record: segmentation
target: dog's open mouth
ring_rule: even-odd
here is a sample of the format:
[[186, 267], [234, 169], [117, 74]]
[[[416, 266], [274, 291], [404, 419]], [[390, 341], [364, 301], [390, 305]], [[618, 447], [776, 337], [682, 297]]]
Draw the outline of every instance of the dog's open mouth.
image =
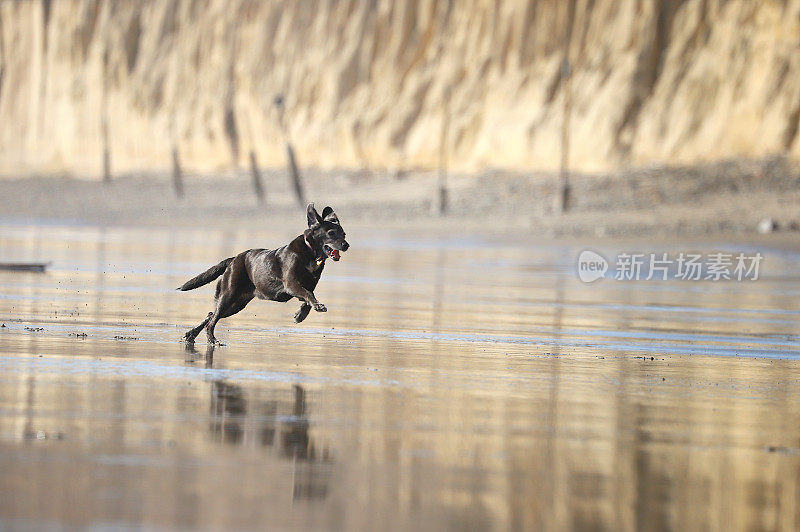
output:
[[323, 249], [324, 251], [332, 260], [337, 261], [340, 259], [340, 252], [327, 244], [324, 244]]

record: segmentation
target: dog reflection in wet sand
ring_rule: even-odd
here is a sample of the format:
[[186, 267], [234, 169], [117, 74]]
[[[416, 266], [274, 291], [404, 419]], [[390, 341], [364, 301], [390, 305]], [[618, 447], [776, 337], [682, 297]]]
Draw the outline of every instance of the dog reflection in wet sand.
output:
[[250, 406], [245, 398], [246, 393], [242, 387], [222, 380], [213, 381], [211, 406], [212, 414], [211, 432], [224, 443], [239, 444], [243, 443], [246, 431], [248, 408], [256, 410], [259, 415], [253, 416], [257, 420], [249, 429], [256, 436], [254, 441], [262, 446], [275, 448], [281, 457], [302, 460], [319, 460], [313, 447], [308, 433], [309, 423], [305, 415], [306, 406], [304, 389], [298, 385], [293, 385], [293, 398], [290, 415], [280, 412], [286, 409], [285, 401], [275, 399], [271, 400], [250, 401]]
[[319, 281], [327, 258], [338, 261], [341, 253], [350, 248], [339, 220], [330, 206], [325, 207], [321, 216], [311, 203], [307, 208], [308, 229], [285, 246], [273, 250], [261, 249], [252, 249], [225, 260], [183, 284], [178, 290], [185, 291], [200, 287], [222, 276], [216, 286], [215, 309], [196, 327], [187, 332], [183, 338], [191, 343], [205, 327], [209, 343], [215, 343], [214, 328], [218, 321], [239, 312], [254, 298], [283, 302], [296, 298], [302, 302], [294, 317], [296, 323], [302, 322], [313, 307], [316, 312], [327, 312], [326, 306], [317, 300], [313, 292]]
[[[279, 459], [293, 461], [291, 479], [285, 477], [282, 481], [291, 482], [292, 499], [321, 499], [327, 497], [332, 461], [327, 448], [323, 447], [322, 452], [316, 449], [309, 434], [309, 422], [306, 416], [305, 390], [299, 385], [293, 385], [293, 400], [290, 408], [284, 392], [274, 399], [259, 399], [248, 395], [243, 387], [221, 380], [214, 380], [211, 389], [211, 417], [210, 431], [218, 442], [233, 445], [257, 445], [276, 452]], [[292, 410], [290, 415], [282, 414], [288, 407]]]
[[[211, 407], [214, 420], [211, 427], [212, 432], [225, 443], [242, 443], [246, 424], [251, 429], [257, 429], [259, 436], [255, 439], [265, 446], [275, 446], [280, 450], [280, 454], [287, 458], [325, 462], [329, 461], [327, 448], [318, 454], [310, 443], [308, 432], [309, 424], [306, 414], [306, 392], [301, 385], [293, 385], [293, 400], [251, 400], [249, 407], [244, 388], [221, 379], [212, 381]], [[208, 344], [202, 354], [190, 343], [184, 347], [186, 353], [185, 362], [191, 365], [201, 361], [206, 369], [212, 369], [214, 362], [215, 344]], [[257, 410], [258, 423], [244, 423], [249, 411]], [[292, 414], [280, 414], [281, 410]]]

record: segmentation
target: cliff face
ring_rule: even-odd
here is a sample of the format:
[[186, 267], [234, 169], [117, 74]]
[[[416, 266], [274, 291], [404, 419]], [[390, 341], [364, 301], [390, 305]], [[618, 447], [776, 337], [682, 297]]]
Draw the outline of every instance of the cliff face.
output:
[[564, 35], [569, 35], [571, 66], [570, 160], [573, 168], [590, 171], [650, 163], [682, 164], [719, 158], [784, 153], [800, 160], [800, 1], [704, 0], [578, 0], [573, 11], [568, 1], [329, 1], [167, 0], [128, 2], [85, 0], [0, 2], [0, 174], [63, 170], [97, 176], [107, 144], [114, 172], [169, 167], [174, 144], [186, 166], [200, 170], [214, 170], [245, 162], [253, 149], [264, 166], [283, 166], [284, 154], [273, 98], [285, 94], [287, 127], [302, 164], [323, 167], [431, 167], [437, 163], [444, 114], [450, 114], [447, 138], [449, 168], [465, 172], [488, 167], [549, 170], [558, 166], [565, 90], [560, 74]]

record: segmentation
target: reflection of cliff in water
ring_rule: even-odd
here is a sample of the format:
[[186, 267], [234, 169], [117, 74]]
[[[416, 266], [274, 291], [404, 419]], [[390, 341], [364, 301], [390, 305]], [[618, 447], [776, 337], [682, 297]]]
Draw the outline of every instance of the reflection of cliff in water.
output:
[[269, 390], [271, 396], [267, 398], [249, 395], [242, 387], [220, 380], [212, 381], [210, 407], [211, 421], [209, 429], [214, 439], [227, 444], [262, 447], [279, 458], [291, 460], [293, 464], [292, 478], [294, 499], [311, 498], [324, 498], [327, 494], [332, 462], [328, 447], [317, 448], [309, 434], [309, 422], [306, 416], [306, 392], [300, 385], [293, 385], [293, 394], [281, 389]]

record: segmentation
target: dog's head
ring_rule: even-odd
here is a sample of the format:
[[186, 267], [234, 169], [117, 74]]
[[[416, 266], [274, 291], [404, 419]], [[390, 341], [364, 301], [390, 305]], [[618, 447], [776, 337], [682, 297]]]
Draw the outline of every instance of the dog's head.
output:
[[349, 248], [349, 244], [345, 241], [345, 233], [341, 226], [339, 219], [330, 206], [324, 208], [321, 216], [316, 210], [313, 203], [307, 206], [308, 234], [309, 240], [314, 242], [315, 251], [321, 251], [325, 257], [329, 257], [335, 261], [340, 260], [340, 252], [344, 252]]

